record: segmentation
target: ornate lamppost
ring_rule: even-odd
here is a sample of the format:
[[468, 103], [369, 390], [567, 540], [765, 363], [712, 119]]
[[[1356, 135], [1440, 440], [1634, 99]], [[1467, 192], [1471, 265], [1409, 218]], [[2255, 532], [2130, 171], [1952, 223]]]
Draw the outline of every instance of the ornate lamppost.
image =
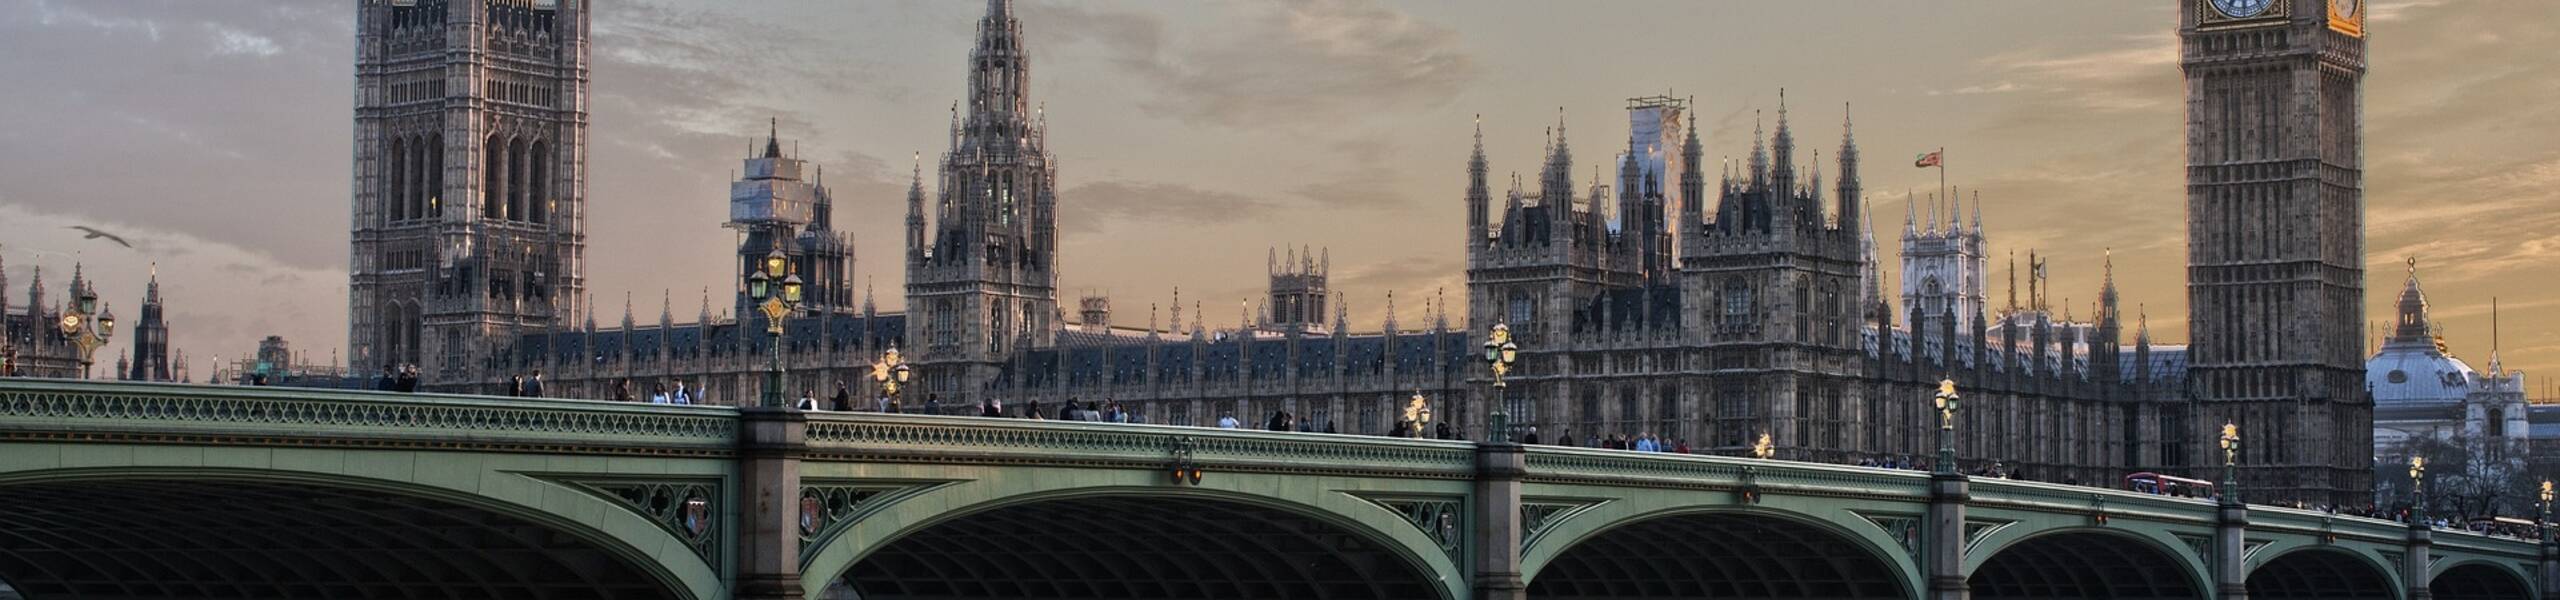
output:
[[1938, 459], [1935, 471], [1942, 474], [1955, 474], [1959, 472], [1956, 466], [1955, 434], [1956, 418], [1960, 403], [1960, 397], [1952, 379], [1943, 379], [1939, 384], [1939, 390], [1934, 397], [1934, 404], [1941, 416]]
[[1769, 433], [1761, 433], [1752, 447], [1752, 455], [1756, 458], [1766, 460], [1774, 457], [1774, 448], [1772, 437]]
[[1410, 437], [1417, 439], [1428, 438], [1427, 427], [1432, 417], [1432, 412], [1427, 403], [1427, 399], [1419, 389], [1410, 398], [1404, 413], [1405, 419], [1414, 425], [1409, 433]]
[[1518, 347], [1512, 340], [1508, 324], [1498, 323], [1493, 326], [1484, 347], [1484, 359], [1488, 364], [1492, 375], [1496, 404], [1490, 415], [1489, 434], [1502, 443], [1508, 443], [1512, 441], [1507, 408], [1507, 383], [1502, 379], [1516, 364]]
[[2412, 480], [2412, 491], [2413, 503], [2411, 514], [2414, 523], [2425, 526], [2426, 501], [2424, 492], [2425, 462], [2423, 456], [2413, 456], [2410, 460], [2408, 473]]
[[2225, 454], [2225, 467], [2219, 495], [2222, 504], [2231, 505], [2240, 504], [2236, 486], [2236, 457], [2241, 441], [2235, 423], [2227, 423], [2222, 426], [2219, 443]]
[[96, 349], [107, 344], [113, 333], [114, 319], [111, 309], [101, 310], [96, 294], [85, 286], [81, 287], [60, 318], [58, 325], [62, 333], [73, 343], [80, 354], [81, 379], [87, 379], [92, 365], [92, 355]]
[[2554, 482], [2550, 480], [2542, 480], [2539, 490], [2540, 512], [2537, 525], [2541, 539], [2546, 546], [2552, 542], [2550, 527], [2550, 518], [2554, 494]]
[[768, 321], [767, 331], [770, 335], [771, 353], [762, 405], [768, 407], [787, 407], [782, 390], [784, 369], [780, 343], [784, 333], [783, 318], [789, 316], [801, 302], [803, 281], [794, 272], [790, 259], [777, 247], [765, 257], [760, 268], [746, 278], [749, 294]]
[[873, 366], [871, 376], [880, 386], [884, 394], [895, 404], [903, 386], [912, 379], [912, 370], [896, 347], [892, 344]]

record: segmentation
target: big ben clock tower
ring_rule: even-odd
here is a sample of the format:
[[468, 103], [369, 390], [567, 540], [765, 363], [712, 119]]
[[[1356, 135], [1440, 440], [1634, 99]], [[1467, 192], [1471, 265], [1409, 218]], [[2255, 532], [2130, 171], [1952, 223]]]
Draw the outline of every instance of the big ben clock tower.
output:
[[2180, 35], [2187, 110], [2187, 196], [2191, 362], [2189, 383], [2197, 420], [2184, 426], [2192, 457], [2212, 457], [2188, 463], [2200, 474], [2217, 472], [2219, 425], [2234, 423], [2245, 441], [2239, 458], [2240, 488], [2249, 501], [2349, 505], [2371, 501], [2372, 404], [2362, 381], [2360, 324], [2364, 315], [2360, 84], [2366, 68], [2363, 0], [2182, 0]]

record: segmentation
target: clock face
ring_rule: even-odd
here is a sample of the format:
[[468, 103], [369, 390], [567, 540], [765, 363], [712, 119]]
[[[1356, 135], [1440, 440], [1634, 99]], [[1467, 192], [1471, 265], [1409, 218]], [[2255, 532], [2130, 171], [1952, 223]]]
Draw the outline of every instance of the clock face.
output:
[[2364, 17], [2361, 13], [2362, 0], [2327, 0], [2329, 10], [2328, 21], [2331, 29], [2352, 36], [2361, 37]]
[[2257, 16], [2266, 11], [2273, 0], [2212, 0], [2213, 7], [2225, 16], [2232, 18], [2244, 18]]

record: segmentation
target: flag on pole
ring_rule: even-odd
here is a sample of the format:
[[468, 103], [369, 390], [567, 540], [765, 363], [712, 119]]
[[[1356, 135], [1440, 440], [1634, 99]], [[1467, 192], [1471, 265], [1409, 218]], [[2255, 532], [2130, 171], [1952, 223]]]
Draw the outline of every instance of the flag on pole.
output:
[[1942, 156], [1943, 151], [1936, 151], [1919, 155], [1915, 161], [1915, 167], [1919, 168], [1923, 168], [1935, 166], [1941, 166]]

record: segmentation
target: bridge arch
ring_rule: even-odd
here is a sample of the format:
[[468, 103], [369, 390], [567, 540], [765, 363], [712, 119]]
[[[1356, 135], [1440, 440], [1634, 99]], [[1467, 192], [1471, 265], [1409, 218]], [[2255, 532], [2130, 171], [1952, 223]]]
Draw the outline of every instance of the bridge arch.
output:
[[[1912, 598], [1915, 594], [1907, 554], [1889, 553], [1855, 531], [1797, 512], [1747, 506], [1717, 506], [1668, 509], [1614, 519], [1594, 519], [1571, 533], [1561, 532], [1538, 542], [1544, 548], [1533, 563], [1524, 559], [1523, 570], [1530, 598]], [[1748, 553], [1733, 552], [1740, 546], [1754, 549]]]
[[[2211, 587], [2202, 562], [2162, 533], [2089, 526], [2055, 528], [2014, 533], [1994, 532], [1967, 550], [1968, 582], [1973, 598], [1984, 600], [2022, 598], [2155, 599], [2211, 597]], [[2175, 577], [2161, 577], [2162, 573], [2175, 573]]]
[[2397, 600], [2401, 595], [2400, 586], [2393, 574], [2393, 566], [2382, 562], [2379, 557], [2336, 546], [2303, 545], [2281, 550], [2268, 550], [2276, 554], [2252, 559], [2246, 582], [2248, 596], [2254, 600]]
[[2482, 600], [2532, 597], [2531, 577], [2512, 565], [2485, 559], [2449, 560], [2430, 569], [2429, 590], [2434, 600]]
[[[0, 576], [29, 598], [110, 598], [247, 597], [278, 598], [403, 598], [426, 597], [653, 599], [682, 600], [720, 597], [726, 588], [717, 572], [689, 551], [669, 532], [600, 498], [510, 473], [479, 471], [406, 479], [331, 471], [318, 462], [252, 467], [153, 465], [146, 458], [121, 466], [0, 470], [0, 506], [10, 506], [12, 526], [0, 532]], [[191, 454], [191, 450], [171, 449], [164, 457]], [[458, 479], [470, 479], [474, 486], [454, 487]]]
[[942, 484], [879, 509], [808, 550], [802, 563], [806, 591], [813, 599], [841, 581], [866, 598], [966, 596], [1088, 598], [1148, 597], [1454, 599], [1466, 597], [1469, 581], [1450, 552], [1403, 516], [1361, 497], [1301, 481], [1283, 485], [1268, 476], [1212, 473], [1199, 486], [1165, 486], [1154, 472], [1102, 472], [1088, 485], [1062, 486], [1056, 480], [1033, 482], [1002, 476]]

